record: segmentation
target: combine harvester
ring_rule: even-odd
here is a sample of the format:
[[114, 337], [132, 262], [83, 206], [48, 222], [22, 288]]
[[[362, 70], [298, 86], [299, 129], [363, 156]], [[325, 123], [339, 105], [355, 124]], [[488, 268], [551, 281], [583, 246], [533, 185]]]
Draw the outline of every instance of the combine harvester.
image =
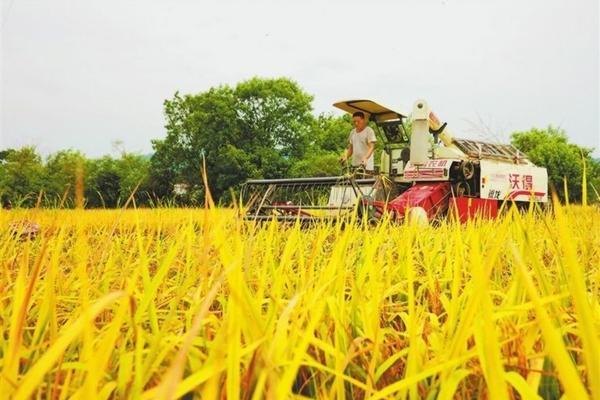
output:
[[378, 139], [384, 144], [379, 167], [373, 175], [355, 172], [341, 176], [309, 178], [247, 180], [242, 189], [242, 198], [247, 208], [246, 219], [262, 221], [271, 220], [312, 222], [327, 219], [338, 219], [350, 217], [356, 208], [360, 216], [374, 223], [388, 213], [392, 220], [401, 220], [407, 217], [431, 220], [444, 218], [450, 213], [456, 213], [463, 222], [477, 215], [487, 218], [496, 217], [501, 202], [508, 201], [519, 203], [547, 202], [547, 172], [545, 168], [535, 166], [525, 155], [511, 145], [454, 138], [447, 128], [447, 123], [442, 124], [423, 99], [415, 102], [412, 113], [412, 129], [409, 137], [404, 122], [407, 116], [369, 100], [352, 100], [335, 103], [334, 106], [349, 113], [362, 111], [375, 126]]

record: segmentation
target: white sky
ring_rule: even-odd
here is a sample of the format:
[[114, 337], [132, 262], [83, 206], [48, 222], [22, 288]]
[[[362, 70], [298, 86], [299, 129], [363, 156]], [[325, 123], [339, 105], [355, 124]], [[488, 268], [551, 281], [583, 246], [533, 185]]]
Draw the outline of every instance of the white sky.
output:
[[552, 124], [564, 127], [574, 143], [596, 148], [595, 155], [600, 156], [599, 95], [599, 19], [598, 0], [500, 0], [292, 1], [169, 1], [1, 0], [1, 123], [0, 148], [36, 145], [43, 154], [66, 148], [78, 149], [93, 157], [112, 152], [112, 143], [120, 139], [128, 151], [151, 153], [151, 139], [165, 137], [162, 103], [176, 92], [196, 93], [223, 83], [232, 84], [251, 77], [291, 77], [315, 97], [315, 112], [332, 111], [331, 103], [345, 98], [371, 98], [408, 113], [415, 99], [424, 97], [457, 136], [506, 140], [511, 131]]

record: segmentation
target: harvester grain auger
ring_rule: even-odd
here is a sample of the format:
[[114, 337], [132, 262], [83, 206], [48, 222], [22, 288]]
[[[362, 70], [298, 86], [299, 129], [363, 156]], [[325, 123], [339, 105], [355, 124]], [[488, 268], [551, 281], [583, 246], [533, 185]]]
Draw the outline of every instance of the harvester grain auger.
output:
[[333, 177], [248, 180], [243, 186], [242, 199], [247, 211], [245, 217], [252, 220], [313, 221], [348, 218], [357, 210], [360, 217], [375, 221], [387, 213], [393, 220], [401, 220], [414, 215], [421, 219], [443, 219], [450, 211], [464, 221], [477, 215], [488, 218], [495, 217], [502, 201], [547, 203], [547, 170], [534, 165], [526, 156], [511, 145], [453, 138], [446, 123], [442, 123], [423, 100], [415, 101], [412, 113], [412, 127], [409, 133], [405, 125], [406, 115], [369, 100], [351, 100], [335, 103], [335, 107], [350, 113], [362, 111], [373, 124], [379, 139], [383, 144], [380, 163], [374, 175], [351, 173]]

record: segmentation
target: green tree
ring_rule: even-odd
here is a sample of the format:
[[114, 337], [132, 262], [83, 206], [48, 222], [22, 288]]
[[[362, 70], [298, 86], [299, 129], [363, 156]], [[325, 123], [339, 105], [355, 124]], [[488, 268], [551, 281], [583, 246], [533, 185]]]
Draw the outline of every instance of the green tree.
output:
[[315, 120], [311, 130], [312, 146], [311, 152], [325, 152], [338, 154], [338, 158], [348, 146], [348, 136], [353, 127], [350, 114], [345, 114], [341, 116], [334, 116], [330, 114], [320, 114]]
[[[159, 198], [171, 196], [174, 184], [183, 183], [189, 185], [191, 191], [195, 191], [200, 185], [202, 164], [204, 155], [212, 186], [215, 177], [227, 173], [223, 160], [228, 144], [238, 143], [243, 146], [237, 119], [233, 89], [224, 85], [199, 94], [182, 96], [176, 93], [173, 99], [164, 101], [167, 135], [165, 140], [153, 140], [154, 153], [151, 160], [151, 190]], [[213, 186], [213, 195], [217, 197], [224, 192], [225, 188]]]
[[172, 138], [168, 136], [165, 140], [153, 140], [152, 145], [155, 151], [150, 159], [148, 188], [149, 194], [153, 200], [158, 201], [159, 199], [168, 198], [172, 193], [173, 185], [179, 177], [175, 170], [183, 168], [177, 164], [183, 164], [184, 160], [177, 153], [173, 148], [174, 144]]
[[332, 176], [340, 175], [342, 172], [342, 167], [339, 162], [339, 158], [348, 146], [348, 134], [352, 128], [351, 117], [347, 114], [340, 116], [334, 116], [330, 114], [321, 114], [314, 119], [310, 128], [309, 139], [309, 150], [304, 158], [297, 160], [290, 169], [287, 175], [290, 177], [309, 177]]
[[44, 167], [40, 156], [36, 151], [34, 147], [24, 147], [18, 150], [10, 149], [2, 152], [0, 162], [0, 192], [4, 204], [10, 202], [15, 206], [21, 206], [30, 207], [36, 204], [37, 198], [44, 185]]
[[82, 173], [85, 174], [84, 168], [86, 161], [85, 157], [81, 152], [73, 150], [63, 150], [50, 155], [47, 159], [45, 165], [45, 183], [44, 187], [46, 194], [46, 205], [59, 205], [66, 192], [67, 196], [63, 205], [64, 206], [74, 205], [75, 188], [74, 190], [77, 171], [78, 168], [82, 168]]
[[117, 160], [117, 168], [120, 179], [120, 185], [119, 190], [125, 201], [135, 190], [134, 199], [139, 206], [147, 203], [148, 199], [149, 170], [150, 162], [148, 158], [142, 155], [123, 152], [120, 159]]
[[137, 187], [134, 197], [137, 206], [148, 204], [149, 180], [149, 174], [150, 162], [146, 156], [123, 152], [120, 158], [115, 158], [108, 156], [93, 160], [88, 160], [86, 164], [85, 194], [87, 207], [105, 207], [109, 208], [122, 206]]
[[118, 206], [121, 198], [121, 180], [116, 160], [109, 156], [105, 156], [99, 159], [89, 160], [86, 164], [85, 195], [87, 207], [103, 207], [110, 208]]
[[512, 144], [527, 155], [530, 160], [537, 165], [547, 168], [549, 182], [555, 189], [560, 199], [565, 200], [563, 178], [567, 179], [568, 194], [571, 201], [581, 201], [582, 191], [582, 174], [583, 168], [582, 157], [586, 160], [588, 181], [588, 193], [593, 193], [592, 185], [596, 186], [600, 180], [600, 166], [591, 156], [593, 149], [582, 147], [569, 142], [565, 130], [550, 126], [545, 129], [532, 128], [530, 131], [516, 132], [511, 135]]
[[176, 93], [173, 99], [165, 101], [166, 128], [167, 134], [166, 139], [153, 141], [154, 153], [150, 166], [151, 190], [158, 195], [170, 195], [175, 183], [187, 183], [193, 192], [201, 185], [201, 171], [203, 156], [205, 157], [209, 183], [214, 198], [227, 201], [230, 188], [236, 188], [248, 177], [276, 178], [286, 176], [295, 161], [303, 158], [310, 145], [310, 131], [314, 117], [311, 113], [312, 97], [304, 92], [296, 83], [286, 78], [272, 79], [254, 78], [239, 84], [235, 87], [221, 86], [196, 95], [180, 95]]
[[336, 176], [340, 175], [342, 172], [342, 166], [339, 161], [339, 155], [331, 152], [309, 155], [305, 160], [301, 160], [295, 163], [290, 170], [289, 177], [313, 177]]

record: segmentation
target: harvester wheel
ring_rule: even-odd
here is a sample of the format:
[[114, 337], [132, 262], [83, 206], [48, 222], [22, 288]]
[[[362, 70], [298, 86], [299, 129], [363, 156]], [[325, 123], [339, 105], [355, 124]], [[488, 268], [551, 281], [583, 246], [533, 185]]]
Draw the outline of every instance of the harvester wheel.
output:
[[475, 167], [472, 161], [466, 161], [462, 163], [461, 167], [461, 171], [464, 178], [466, 180], [472, 179], [475, 173]]
[[465, 181], [458, 181], [454, 186], [454, 190], [455, 196], [459, 197], [464, 196], [470, 196], [471, 194], [471, 188], [467, 182]]

